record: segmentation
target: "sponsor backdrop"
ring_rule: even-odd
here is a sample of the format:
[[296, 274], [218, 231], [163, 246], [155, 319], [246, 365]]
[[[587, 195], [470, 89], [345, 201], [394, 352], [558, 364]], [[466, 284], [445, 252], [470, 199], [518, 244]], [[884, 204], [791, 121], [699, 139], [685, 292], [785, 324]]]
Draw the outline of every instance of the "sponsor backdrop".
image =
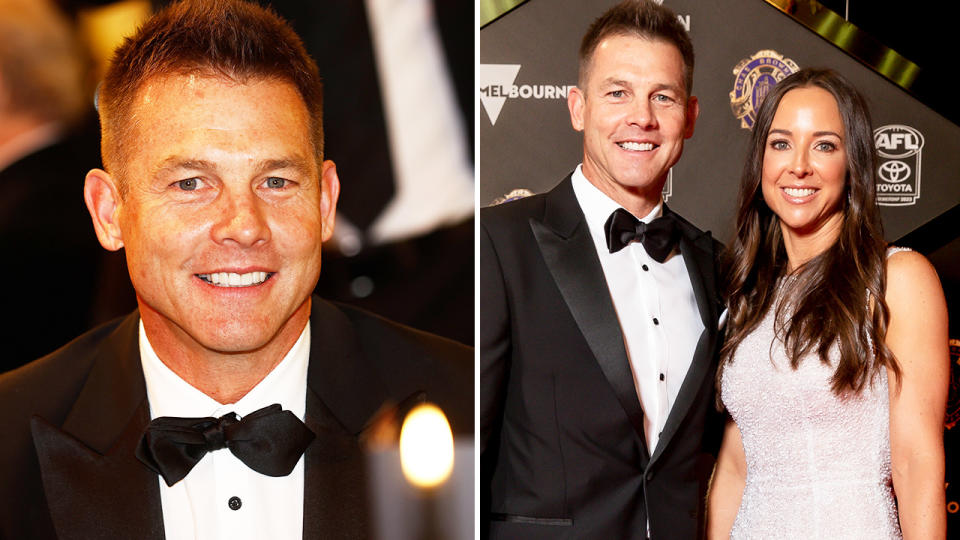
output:
[[[665, 0], [691, 33], [697, 55], [693, 92], [700, 99], [701, 113], [694, 137], [686, 143], [684, 155], [672, 171], [663, 193], [671, 207], [724, 242], [731, 238], [737, 185], [756, 104], [777, 81], [801, 67], [831, 67], [843, 73], [868, 97], [873, 115], [876, 147], [880, 156], [878, 194], [888, 240], [916, 247], [936, 265], [947, 294], [951, 317], [951, 361], [953, 374], [946, 430], [948, 518], [951, 538], [960, 538], [960, 336], [960, 138], [960, 128], [843, 51], [767, 3], [759, 0], [728, 0], [702, 3], [696, 0]], [[566, 105], [567, 91], [576, 84], [578, 43], [588, 24], [615, 1], [531, 0], [482, 28], [480, 36], [480, 63], [477, 74], [480, 121], [480, 205], [486, 205], [518, 188], [544, 192], [570, 172], [582, 158], [581, 136], [571, 128]]]

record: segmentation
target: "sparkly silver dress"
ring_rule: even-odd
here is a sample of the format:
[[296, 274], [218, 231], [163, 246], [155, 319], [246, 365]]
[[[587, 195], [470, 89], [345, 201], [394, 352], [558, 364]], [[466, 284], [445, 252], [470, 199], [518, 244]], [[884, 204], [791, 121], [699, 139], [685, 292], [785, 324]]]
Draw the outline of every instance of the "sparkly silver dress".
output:
[[[775, 305], [756, 330], [743, 340], [730, 364], [725, 367], [721, 384], [721, 398], [741, 431], [747, 466], [746, 481], [741, 504], [731, 532], [731, 539], [881, 539], [902, 538], [892, 489], [889, 432], [889, 405], [887, 373], [884, 368], [860, 394], [835, 395], [829, 383], [835, 369], [823, 364], [815, 354], [803, 358], [796, 372], [791, 368], [782, 343], [774, 337]], [[835, 346], [828, 357], [835, 363], [839, 353]]]

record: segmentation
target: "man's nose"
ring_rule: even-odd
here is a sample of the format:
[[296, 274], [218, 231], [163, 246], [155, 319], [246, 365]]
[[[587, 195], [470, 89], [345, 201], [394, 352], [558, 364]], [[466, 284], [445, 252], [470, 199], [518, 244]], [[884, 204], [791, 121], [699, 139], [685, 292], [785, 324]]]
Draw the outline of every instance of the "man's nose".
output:
[[656, 116], [654, 113], [652, 105], [648, 99], [637, 99], [631, 106], [629, 115], [627, 120], [629, 124], [636, 125], [643, 128], [651, 128], [656, 126]]
[[211, 233], [215, 242], [222, 244], [234, 244], [240, 247], [252, 247], [270, 240], [270, 228], [264, 212], [263, 202], [250, 188], [237, 192], [225, 191], [220, 194], [221, 202], [214, 210], [217, 214]]

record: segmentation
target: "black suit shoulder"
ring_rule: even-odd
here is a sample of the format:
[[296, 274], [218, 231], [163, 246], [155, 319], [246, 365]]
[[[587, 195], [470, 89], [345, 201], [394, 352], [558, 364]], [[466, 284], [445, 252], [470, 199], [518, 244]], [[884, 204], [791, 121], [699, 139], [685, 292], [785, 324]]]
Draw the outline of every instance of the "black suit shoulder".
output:
[[[376, 336], [378, 340], [365, 340], [362, 344], [371, 354], [388, 353], [392, 347], [412, 348], [436, 358], [457, 359], [472, 357], [472, 348], [450, 339], [412, 328], [359, 308], [340, 303], [330, 303], [349, 318], [361, 337]], [[384, 346], [385, 341], [391, 345]]]
[[[522, 259], [534, 240], [530, 224], [531, 219], [539, 221], [543, 219], [547, 208], [547, 192], [518, 199], [492, 206], [481, 208], [480, 213], [481, 272], [484, 271], [485, 258], [494, 253], [500, 258], [510, 259], [516, 256]], [[512, 255], [506, 254], [509, 249], [518, 250]], [[485, 292], [481, 286], [481, 296]]]
[[25, 462], [27, 451], [33, 459], [30, 425], [30, 419], [36, 415], [55, 425], [63, 425], [96, 362], [103, 341], [113, 334], [125, 318], [119, 318], [102, 325], [78, 337], [54, 352], [18, 368], [0, 375], [0, 427], [4, 432], [5, 441], [0, 447], [0, 484], [4, 484], [8, 474], [15, 474], [10, 469], [11, 464]]
[[531, 217], [543, 215], [546, 199], [546, 193], [541, 193], [482, 208], [480, 210], [481, 223], [487, 223], [495, 226], [513, 224], [524, 222]]
[[335, 310], [347, 319], [356, 333], [357, 343], [365, 358], [377, 371], [391, 398], [399, 401], [419, 392], [425, 392], [429, 400], [440, 405], [448, 417], [454, 433], [473, 434], [474, 349], [452, 340], [414, 329], [352, 306], [315, 299], [315, 309]]
[[85, 333], [53, 352], [25, 365], [0, 375], [0, 425], [6, 426], [35, 414], [55, 423], [62, 421], [81, 389], [98, 356], [102, 342], [115, 331], [125, 318], [120, 317]]

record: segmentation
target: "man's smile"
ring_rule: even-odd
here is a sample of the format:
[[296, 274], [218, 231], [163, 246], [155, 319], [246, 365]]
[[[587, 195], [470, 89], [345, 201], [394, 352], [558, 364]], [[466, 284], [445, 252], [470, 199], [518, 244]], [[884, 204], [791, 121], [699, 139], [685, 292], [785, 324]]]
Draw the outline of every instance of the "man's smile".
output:
[[218, 272], [206, 274], [196, 274], [200, 279], [217, 287], [247, 287], [261, 284], [274, 275], [273, 272], [254, 271], [245, 273], [223, 272]]
[[646, 142], [622, 141], [624, 142], [618, 142], [616, 143], [620, 148], [631, 151], [650, 151], [657, 147], [657, 146], [652, 143]]

